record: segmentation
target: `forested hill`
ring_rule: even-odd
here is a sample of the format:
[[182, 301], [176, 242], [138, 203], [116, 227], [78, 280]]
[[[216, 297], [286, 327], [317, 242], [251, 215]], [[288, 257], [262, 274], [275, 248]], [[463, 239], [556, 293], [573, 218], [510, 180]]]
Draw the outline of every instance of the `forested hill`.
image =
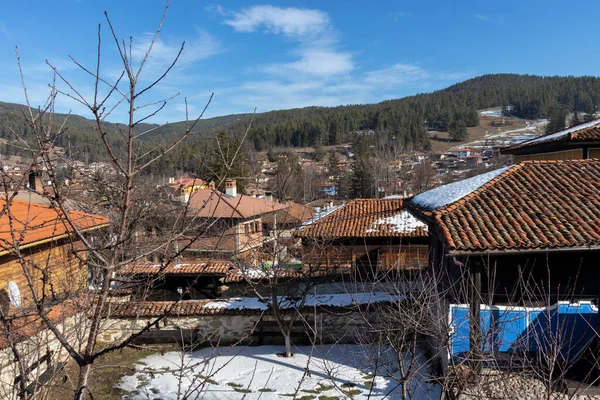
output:
[[[458, 136], [466, 131], [466, 127], [476, 125], [478, 121], [477, 109], [512, 105], [514, 115], [530, 119], [549, 117], [555, 110], [588, 112], [596, 111], [600, 101], [600, 77], [546, 77], [512, 74], [492, 74], [478, 77], [456, 84], [442, 90], [374, 104], [331, 107], [315, 107], [267, 112], [255, 116], [249, 138], [250, 145], [258, 150], [279, 146], [293, 146], [297, 147], [338, 144], [352, 141], [360, 131], [374, 130], [380, 138], [394, 142], [401, 150], [426, 149], [430, 146], [426, 129], [447, 130]], [[92, 121], [79, 117], [71, 116], [68, 125], [68, 133], [57, 145], [66, 146], [67, 137], [81, 160], [94, 162], [100, 145], [94, 134]], [[247, 128], [251, 115], [224, 116], [201, 121], [197, 129], [202, 133], [211, 134], [215, 131], [224, 130], [240, 134]], [[11, 129], [17, 132], [26, 132], [26, 128], [16, 116], [2, 109], [16, 110], [20, 105], [0, 103], [0, 139], [15, 140]], [[178, 122], [161, 127], [143, 139], [149, 142], [167, 142], [186, 127], [184, 122]], [[171, 157], [181, 163], [178, 167], [191, 168], [180, 159], [199, 146], [193, 141]], [[11, 151], [9, 146], [2, 144], [3, 155]], [[115, 141], [116, 151], [121, 142]], [[152, 126], [144, 125], [140, 129]]]
[[[267, 112], [256, 116], [252, 125], [250, 140], [255, 149], [262, 150], [274, 146], [291, 146], [298, 147], [322, 145], [332, 145], [352, 141], [359, 131], [375, 130], [381, 138], [394, 141], [403, 150], [430, 148], [427, 129], [449, 131], [457, 137], [466, 133], [466, 127], [476, 125], [478, 121], [477, 109], [513, 105], [513, 115], [528, 119], [549, 118], [558, 110], [565, 112], [579, 111], [588, 113], [596, 111], [600, 102], [600, 77], [546, 77], [512, 74], [491, 74], [471, 79], [438, 91], [367, 105], [350, 105], [334, 107], [315, 107]], [[231, 122], [227, 129], [240, 134], [250, 121], [248, 117]], [[168, 136], [169, 127], [165, 127], [160, 136]]]

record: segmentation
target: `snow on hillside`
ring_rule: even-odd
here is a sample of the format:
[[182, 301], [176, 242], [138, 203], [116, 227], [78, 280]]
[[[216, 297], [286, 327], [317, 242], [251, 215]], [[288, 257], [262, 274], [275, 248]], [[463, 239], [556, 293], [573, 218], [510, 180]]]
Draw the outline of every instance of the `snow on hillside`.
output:
[[[293, 347], [294, 357], [284, 358], [276, 355], [284, 350], [279, 346], [240, 346], [219, 349], [207, 348], [183, 355], [177, 352], [153, 355], [138, 361], [135, 375], [123, 377], [116, 386], [126, 392], [122, 398], [135, 400], [142, 399], [176, 399], [179, 391], [181, 398], [216, 400], [230, 399], [267, 400], [287, 398], [304, 398], [316, 399], [322, 397], [344, 399], [400, 399], [399, 386], [394, 377], [398, 368], [393, 353], [388, 349], [378, 351], [376, 347], [355, 345], [318, 345], [313, 348], [309, 346]], [[426, 382], [427, 370], [425, 357], [418, 353], [409, 386], [412, 399], [423, 400], [440, 397], [440, 387]], [[182, 365], [187, 366], [178, 378]], [[375, 370], [375, 358], [380, 362]], [[411, 361], [407, 357], [405, 366]]]

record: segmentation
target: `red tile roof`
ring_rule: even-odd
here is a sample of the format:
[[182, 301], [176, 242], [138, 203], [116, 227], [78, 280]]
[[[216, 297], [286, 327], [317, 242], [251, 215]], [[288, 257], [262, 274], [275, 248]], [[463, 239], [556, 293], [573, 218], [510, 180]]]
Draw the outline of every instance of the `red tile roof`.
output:
[[[129, 318], [171, 316], [177, 316], [181, 317], [190, 316], [223, 315], [255, 315], [270, 314], [270, 311], [253, 308], [246, 309], [240, 308], [227, 308], [230, 299], [216, 299], [214, 300], [188, 300], [176, 302], [172, 301], [167, 301], [116, 303], [110, 303], [109, 312], [111, 318]], [[328, 305], [324, 304], [317, 307], [322, 310], [345, 311], [359, 309], [367, 309], [374, 306], [373, 304], [368, 304], [341, 306]], [[289, 308], [280, 311], [290, 313], [297, 312], [299, 308]], [[314, 306], [306, 306], [305, 309], [314, 310]], [[222, 306], [217, 305], [222, 302]]]
[[[542, 161], [525, 161], [511, 167], [485, 184], [456, 200], [437, 209], [432, 210], [424, 209], [413, 203], [410, 207], [437, 226], [449, 249], [459, 251], [521, 250], [563, 248], [586, 248], [600, 245], [600, 159], [584, 160]], [[419, 196], [428, 196], [426, 192]]]
[[166, 266], [154, 263], [139, 263], [126, 266], [119, 270], [119, 274], [124, 275], [198, 275], [202, 274], [215, 275], [221, 275], [225, 276], [232, 269], [237, 269], [232, 261], [224, 260], [210, 260], [200, 262], [196, 261], [192, 262], [175, 263], [171, 263]]
[[[314, 217], [315, 213], [314, 208], [295, 202], [286, 203], [287, 208], [267, 215], [263, 218], [262, 222], [273, 226], [275, 222], [278, 224], [295, 224], [299, 225]], [[276, 220], [273, 218], [276, 217]]]
[[600, 142], [600, 120], [594, 120], [596, 121], [589, 122], [548, 135], [536, 138], [502, 149], [502, 153], [509, 154], [516, 152], [520, 154], [526, 152], [527, 149], [547, 144], [560, 142], [566, 144], [570, 143], [589, 142]]
[[350, 201], [343, 206], [299, 230], [298, 235], [304, 237], [336, 238], [349, 237], [419, 237], [424, 238], [428, 237], [427, 226], [414, 218], [403, 206], [403, 199], [358, 199]]
[[[48, 328], [36, 309], [22, 309], [16, 311], [16, 313], [10, 316], [10, 324], [4, 322], [0, 323], [0, 349], [4, 349], [12, 344], [23, 341], [39, 333]], [[78, 299], [67, 300], [59, 304], [48, 306], [45, 312], [49, 320], [56, 324], [60, 324], [66, 319], [75, 315], [83, 310], [85, 307], [78, 303]]]
[[169, 187], [176, 189], [182, 187], [197, 186], [201, 186], [205, 184], [205, 183], [202, 179], [194, 177], [182, 177], [172, 182], [174, 183], [169, 184]]
[[243, 195], [232, 197], [225, 194], [217, 190], [209, 189], [204, 189], [193, 193], [190, 197], [189, 202], [189, 206], [198, 217], [209, 218], [232, 218], [245, 219], [284, 209], [288, 206], [275, 202]]
[[[16, 200], [11, 200], [7, 208], [7, 199], [0, 199], [0, 210], [5, 210], [0, 217], [0, 249], [7, 251], [17, 243], [21, 246], [30, 246], [49, 239], [55, 239], [74, 232], [73, 228], [60, 212], [47, 205]], [[91, 230], [108, 225], [109, 220], [102, 216], [76, 211], [68, 211], [68, 215], [77, 229], [81, 231]]]

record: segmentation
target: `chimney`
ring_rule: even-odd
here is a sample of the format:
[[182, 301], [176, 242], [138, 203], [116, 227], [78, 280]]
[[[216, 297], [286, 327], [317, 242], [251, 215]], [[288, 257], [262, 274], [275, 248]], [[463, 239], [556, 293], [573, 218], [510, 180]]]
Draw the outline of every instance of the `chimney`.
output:
[[36, 172], [32, 170], [32, 171], [29, 172], [28, 179], [28, 186], [30, 190], [36, 191]]
[[266, 191], [265, 190], [264, 195], [265, 200], [271, 201], [272, 203], [273, 199], [273, 195], [271, 191]]
[[216, 182], [212, 181], [208, 184], [208, 188], [211, 189], [213, 189], [214, 191], [215, 187], [215, 183]]
[[236, 179], [226, 179], [225, 188], [225, 193], [230, 196], [233, 197], [237, 197]]

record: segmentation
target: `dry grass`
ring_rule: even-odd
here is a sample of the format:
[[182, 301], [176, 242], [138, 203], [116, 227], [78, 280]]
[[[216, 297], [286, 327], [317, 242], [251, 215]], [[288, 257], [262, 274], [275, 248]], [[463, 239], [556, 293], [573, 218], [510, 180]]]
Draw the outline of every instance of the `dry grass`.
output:
[[[100, 358], [94, 363], [95, 367], [89, 380], [91, 391], [95, 399], [112, 400], [120, 400], [125, 393], [121, 390], [114, 387], [120, 381], [123, 376], [130, 375], [134, 373], [133, 367], [138, 360], [158, 352], [158, 350], [141, 350], [130, 348], [122, 349], [124, 350], [112, 352]], [[68, 366], [55, 378], [53, 385], [49, 388], [48, 399], [64, 399], [73, 398], [73, 388], [77, 381], [78, 368], [75, 363], [70, 362]], [[161, 352], [173, 350], [172, 346], [159, 348]]]

